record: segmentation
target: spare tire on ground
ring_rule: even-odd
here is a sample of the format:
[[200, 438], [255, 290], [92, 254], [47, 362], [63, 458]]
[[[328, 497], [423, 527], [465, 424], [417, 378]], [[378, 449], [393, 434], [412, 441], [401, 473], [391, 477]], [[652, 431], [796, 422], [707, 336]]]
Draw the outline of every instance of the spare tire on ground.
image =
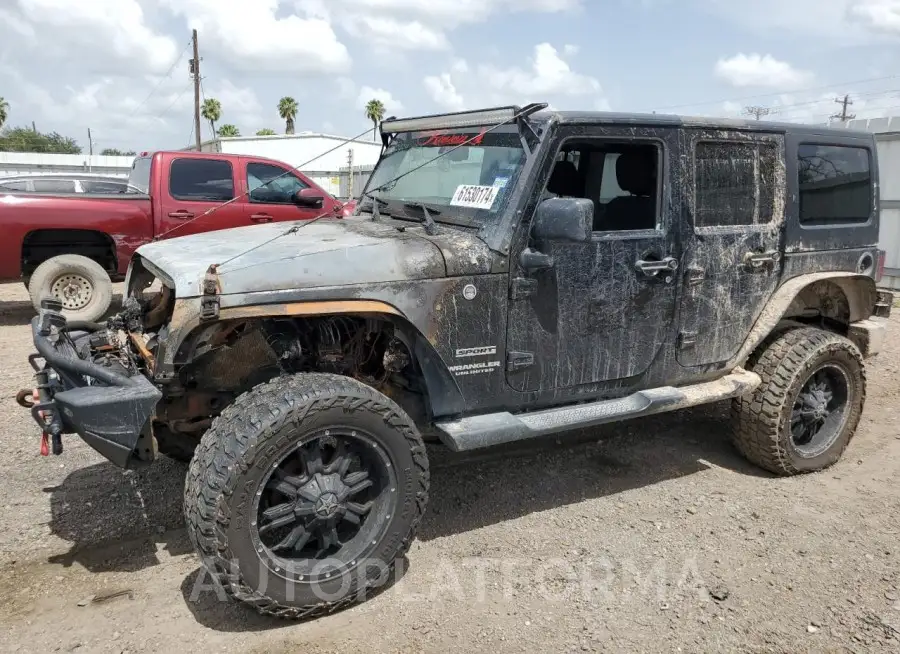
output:
[[36, 310], [40, 309], [41, 300], [51, 297], [61, 302], [63, 306], [63, 312], [69, 320], [96, 321], [103, 317], [109, 308], [112, 298], [112, 283], [108, 274], [97, 262], [84, 256], [73, 254], [66, 254], [54, 257], [40, 264], [31, 275], [28, 284], [28, 289], [32, 303]]

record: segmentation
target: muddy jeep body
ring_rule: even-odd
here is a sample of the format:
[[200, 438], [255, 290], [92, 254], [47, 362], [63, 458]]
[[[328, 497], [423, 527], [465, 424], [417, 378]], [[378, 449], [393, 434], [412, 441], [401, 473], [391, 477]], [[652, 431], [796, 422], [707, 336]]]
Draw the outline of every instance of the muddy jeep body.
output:
[[[242, 398], [263, 402], [261, 392], [315, 399], [352, 382], [376, 391], [385, 416], [409, 416], [400, 431], [421, 468], [418, 433], [461, 451], [734, 397], [738, 447], [759, 464], [785, 474], [821, 468], [837, 459], [856, 425], [864, 393], [861, 360], [878, 352], [892, 298], [875, 287], [880, 263], [877, 160], [872, 135], [842, 130], [751, 122], [511, 109], [504, 125], [474, 113], [384, 122], [385, 153], [353, 218], [319, 220], [287, 233], [281, 224], [199, 234], [141, 247], [129, 268], [123, 311], [102, 325], [66, 323], [51, 301], [33, 322], [38, 385], [34, 416], [58, 445], [61, 434], [75, 433], [123, 468], [148, 463], [161, 451], [188, 460], [199, 442], [227, 439], [224, 426], [240, 419], [234, 405], [264, 422]], [[429, 193], [427, 198], [392, 195], [398, 176], [383, 172], [404, 148], [447, 157], [429, 180], [481, 170], [463, 183], [494, 199], [484, 207], [475, 195]], [[802, 418], [824, 422], [829, 398], [843, 394], [847, 403], [832, 443], [785, 458], [784, 431]], [[762, 393], [781, 393], [786, 413], [772, 426], [755, 416]], [[821, 377], [776, 392], [773, 381], [790, 362]], [[480, 164], [452, 154], [471, 145], [486, 148]], [[307, 380], [288, 393], [278, 383], [288, 377]], [[293, 604], [277, 597], [265, 606], [275, 613]], [[408, 501], [423, 506], [427, 479]], [[491, 147], [508, 149], [487, 169]]]

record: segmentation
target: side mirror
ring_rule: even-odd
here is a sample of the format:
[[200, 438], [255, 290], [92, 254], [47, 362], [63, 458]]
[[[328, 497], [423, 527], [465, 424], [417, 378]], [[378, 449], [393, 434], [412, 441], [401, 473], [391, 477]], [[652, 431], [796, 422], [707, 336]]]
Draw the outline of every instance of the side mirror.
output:
[[550, 198], [543, 201], [538, 205], [532, 230], [532, 235], [536, 241], [558, 241], [578, 243], [584, 243], [590, 240], [593, 227], [594, 204], [592, 200], [581, 198]]
[[306, 208], [322, 208], [324, 200], [324, 198], [317, 190], [310, 188], [305, 188], [296, 192], [294, 196], [294, 201], [298, 206]]

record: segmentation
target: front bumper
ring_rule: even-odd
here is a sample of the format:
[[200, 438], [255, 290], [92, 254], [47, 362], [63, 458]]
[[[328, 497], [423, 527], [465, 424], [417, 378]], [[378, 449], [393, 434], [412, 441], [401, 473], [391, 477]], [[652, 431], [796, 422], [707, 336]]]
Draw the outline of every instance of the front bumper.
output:
[[53, 438], [55, 454], [62, 434], [77, 433], [84, 441], [117, 466], [128, 468], [134, 460], [135, 451], [142, 433], [149, 433], [151, 418], [163, 393], [141, 374], [127, 376], [83, 358], [65, 335], [71, 329], [55, 302], [46, 300], [37, 317], [32, 320], [33, 339], [37, 352], [28, 358], [36, 373], [36, 402], [30, 408], [32, 415], [43, 431]]

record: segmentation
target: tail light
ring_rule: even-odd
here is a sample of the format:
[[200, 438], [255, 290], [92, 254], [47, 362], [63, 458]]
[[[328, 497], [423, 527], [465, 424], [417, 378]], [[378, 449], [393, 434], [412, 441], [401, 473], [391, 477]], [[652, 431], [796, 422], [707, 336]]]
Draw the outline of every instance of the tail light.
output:
[[875, 278], [875, 283], [880, 283], [883, 277], [885, 269], [886, 257], [886, 250], [877, 250], [877, 256]]

